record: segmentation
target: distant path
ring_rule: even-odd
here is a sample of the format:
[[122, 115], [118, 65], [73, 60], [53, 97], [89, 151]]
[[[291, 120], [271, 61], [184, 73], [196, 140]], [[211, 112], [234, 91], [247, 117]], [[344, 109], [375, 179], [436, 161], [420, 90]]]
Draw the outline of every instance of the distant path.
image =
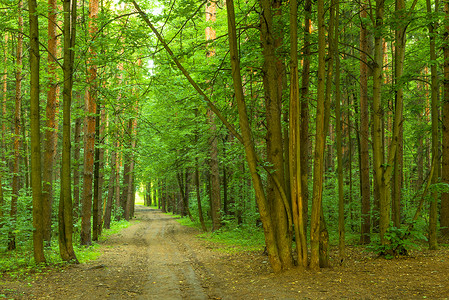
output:
[[144, 255], [148, 258], [147, 265], [147, 279], [141, 299], [208, 299], [207, 291], [202, 287], [200, 278], [194, 267], [198, 268], [194, 260], [194, 256], [183, 243], [183, 232], [185, 228], [180, 226], [173, 218], [157, 211], [147, 212], [152, 210], [148, 208], [138, 208], [137, 215], [141, 222], [135, 226], [131, 227], [127, 232], [123, 232], [123, 236], [126, 237], [136, 244], [142, 241], [144, 249], [137, 248], [136, 254]]

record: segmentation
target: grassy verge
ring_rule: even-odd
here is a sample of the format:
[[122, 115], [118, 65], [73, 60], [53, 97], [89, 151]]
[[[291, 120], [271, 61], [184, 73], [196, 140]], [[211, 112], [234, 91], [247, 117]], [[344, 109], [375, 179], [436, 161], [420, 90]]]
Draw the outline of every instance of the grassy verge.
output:
[[[200, 239], [213, 243], [217, 245], [216, 250], [221, 252], [232, 253], [244, 251], [262, 251], [265, 245], [264, 235], [262, 229], [254, 226], [244, 225], [237, 225], [232, 222], [228, 222], [226, 225], [221, 227], [220, 229], [213, 232], [205, 232], [198, 235]], [[201, 225], [197, 222], [193, 222], [187, 217], [177, 218], [177, 222], [184, 226], [194, 227], [201, 230]], [[209, 229], [211, 224], [206, 224]], [[180, 216], [172, 215], [176, 218]]]
[[[2, 274], [14, 279], [18, 279], [27, 281], [31, 281], [35, 277], [46, 273], [53, 269], [61, 268], [68, 263], [62, 261], [59, 255], [59, 250], [57, 238], [54, 238], [50, 246], [45, 249], [45, 256], [47, 260], [47, 264], [36, 264], [34, 261], [33, 254], [32, 241], [22, 244], [22, 246], [15, 250], [11, 251], [4, 250], [0, 251], [0, 275]], [[76, 244], [74, 246], [75, 253], [80, 263], [86, 263], [97, 259], [100, 255], [99, 244], [94, 242], [92, 246], [87, 247]], [[123, 229], [131, 225], [131, 223], [126, 221], [120, 221], [111, 223], [111, 229], [104, 230], [102, 236], [100, 236], [100, 241], [104, 241], [110, 236], [119, 232]]]

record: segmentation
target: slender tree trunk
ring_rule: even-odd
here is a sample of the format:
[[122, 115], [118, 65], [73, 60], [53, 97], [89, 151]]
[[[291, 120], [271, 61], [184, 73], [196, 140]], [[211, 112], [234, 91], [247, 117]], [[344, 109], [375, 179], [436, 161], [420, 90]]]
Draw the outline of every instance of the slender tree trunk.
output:
[[[397, 20], [404, 20], [399, 22], [395, 31], [395, 53], [394, 51], [395, 59], [394, 61], [395, 65], [394, 72], [396, 91], [396, 105], [403, 102], [404, 94], [401, 79], [403, 73], [405, 52], [406, 36], [406, 23], [405, 18], [407, 17], [407, 13], [405, 10], [405, 0], [396, 0], [396, 16]], [[396, 157], [394, 161], [393, 187], [392, 208], [392, 219], [393, 223], [396, 228], [400, 228], [400, 215], [401, 199], [402, 195], [401, 191], [402, 187], [403, 169], [403, 149], [402, 151], [403, 143], [403, 127], [401, 121], [398, 136]]]
[[116, 162], [116, 154], [114, 149], [110, 154], [111, 160], [110, 164], [111, 168], [111, 173], [109, 178], [108, 191], [108, 196], [106, 204], [106, 207], [104, 215], [104, 225], [103, 225], [105, 229], [110, 229], [110, 225], [111, 221], [112, 211], [114, 196], [116, 177], [116, 168], [115, 170]]
[[74, 151], [73, 174], [73, 217], [75, 224], [80, 216], [80, 171], [81, 165], [80, 160], [81, 138], [81, 129], [82, 121], [81, 117], [77, 117], [75, 121], [74, 132]]
[[9, 238], [8, 246], [8, 250], [13, 250], [16, 248], [14, 231], [16, 226], [17, 216], [17, 203], [19, 195], [20, 185], [20, 178], [19, 174], [20, 168], [20, 148], [21, 120], [22, 78], [22, 67], [23, 62], [22, 58], [23, 54], [23, 15], [22, 17], [23, 2], [19, 0], [18, 7], [18, 29], [16, 59], [15, 84], [16, 84], [15, 93], [14, 127], [13, 140], [13, 151], [14, 155], [13, 164], [12, 193], [10, 215], [12, 222], [11, 230], [8, 234]]
[[63, 261], [69, 261], [78, 262], [73, 247], [73, 211], [72, 202], [71, 179], [71, 155], [70, 151], [71, 145], [71, 112], [72, 92], [73, 80], [74, 46], [76, 34], [76, 8], [77, 10], [76, 0], [64, 0], [63, 4], [64, 14], [64, 59], [63, 66], [64, 76], [63, 99], [63, 127], [62, 150], [61, 175], [61, 181], [60, 196], [58, 216], [59, 233], [58, 237], [59, 241], [60, 255]]
[[[95, 144], [95, 125], [96, 127], [95, 115], [97, 111], [96, 106], [96, 88], [97, 68], [92, 58], [96, 56], [95, 50], [92, 46], [88, 48], [91, 58], [88, 64], [88, 86], [86, 90], [85, 101], [85, 108], [86, 114], [84, 128], [84, 175], [83, 184], [82, 213], [81, 236], [80, 244], [88, 246], [91, 245], [92, 241], [91, 224], [92, 208], [93, 194], [92, 196], [93, 186], [94, 160]], [[90, 0], [89, 5], [89, 28], [90, 38], [94, 40], [97, 30], [96, 24], [99, 6], [98, 0]]]
[[198, 161], [198, 157], [196, 157], [195, 160], [195, 179], [196, 193], [198, 210], [199, 218], [201, 226], [203, 231], [206, 232], [207, 230], [204, 220], [203, 214], [202, 207], [200, 192], [200, 185]]
[[40, 62], [39, 45], [39, 34], [38, 23], [37, 4], [36, 0], [28, 0], [30, 32], [30, 113], [31, 121], [30, 125], [31, 131], [31, 165], [33, 210], [33, 235], [34, 259], [36, 263], [41, 263], [46, 261], [44, 254], [43, 241], [43, 229], [42, 210], [43, 204], [42, 193], [41, 160], [40, 137], [40, 124], [39, 101], [39, 66]]
[[[209, 136], [210, 157], [209, 164], [210, 168], [211, 204], [212, 231], [218, 230], [221, 226], [221, 201], [220, 180], [219, 171], [218, 148], [218, 144], [217, 127], [215, 121], [215, 116], [209, 108], [207, 114], [207, 118], [209, 126], [210, 138]], [[216, 2], [211, 1], [206, 4], [206, 22], [214, 23], [216, 20]], [[206, 29], [206, 40], [214, 40], [216, 37], [216, 32], [210, 25]], [[215, 54], [215, 49], [209, 49], [207, 55], [209, 58]]]
[[[312, 0], [305, 0], [304, 9], [304, 36], [303, 40], [304, 45], [302, 69], [302, 78], [300, 99], [301, 103], [300, 111], [301, 115], [300, 132], [300, 158], [301, 180], [303, 208], [304, 232], [307, 232], [308, 214], [309, 191], [308, 186], [309, 164], [309, 110], [308, 106], [309, 98], [310, 72], [311, 42], [310, 43], [311, 27], [311, 22]], [[306, 236], [306, 243], [307, 241], [307, 234]]]
[[234, 4], [233, 0], [228, 0], [226, 3], [227, 10], [228, 30], [230, 53], [233, 81], [235, 96], [238, 105], [239, 117], [239, 122], [242, 133], [243, 144], [246, 154], [252, 180], [256, 195], [256, 200], [258, 205], [260, 216], [264, 230], [269, 259], [274, 272], [280, 272], [283, 268], [279, 255], [275, 235], [272, 229], [273, 227], [267, 200], [265, 196], [262, 181], [257, 169], [257, 158], [250, 128], [244, 96], [241, 76], [240, 71], [240, 65], [237, 47], [237, 41], [235, 21]]
[[289, 154], [290, 188], [292, 207], [293, 219], [295, 232], [298, 266], [307, 267], [308, 261], [306, 233], [305, 229], [304, 210], [301, 175], [301, 161], [300, 156], [301, 150], [300, 111], [299, 90], [297, 42], [298, 43], [297, 23], [298, 9], [296, 0], [290, 0], [290, 38], [291, 42], [290, 57], [291, 72], [290, 85], [289, 131]]
[[218, 138], [216, 135], [217, 130], [213, 115], [209, 109], [208, 113], [208, 117], [210, 126], [210, 133], [211, 135], [209, 139], [210, 151], [210, 158], [209, 162], [210, 168], [210, 174], [211, 196], [211, 205], [212, 227], [212, 231], [218, 230], [221, 226], [221, 202], [220, 181], [219, 174], [218, 151]]
[[[368, 63], [367, 59], [368, 51], [368, 31], [366, 27], [367, 25], [362, 22], [361, 24], [360, 37], [360, 129], [359, 136], [360, 162], [361, 206], [361, 221], [360, 244], [369, 244], [371, 240], [370, 236], [371, 226], [370, 186], [369, 170], [370, 166], [369, 153], [369, 115], [368, 92]], [[364, 1], [361, 6], [360, 16], [362, 20], [366, 20], [367, 14], [367, 6]]]
[[324, 0], [317, 0], [318, 18], [318, 77], [317, 90], [316, 129], [316, 136], [314, 160], [314, 171], [312, 207], [311, 224], [311, 260], [310, 265], [311, 269], [316, 271], [320, 269], [320, 258], [319, 251], [321, 217], [322, 205], [323, 176], [324, 160], [325, 138], [325, 72], [325, 51], [326, 45], [325, 36], [326, 32], [325, 28], [324, 17], [325, 12], [324, 7]]
[[99, 188], [100, 166], [100, 149], [99, 145], [100, 139], [99, 137], [100, 133], [100, 116], [98, 113], [95, 118], [95, 143], [98, 147], [95, 147], [94, 164], [93, 192], [92, 215], [92, 241], [98, 241], [99, 235], [99, 229], [101, 222], [100, 223], [101, 204], [101, 200], [99, 197]]
[[342, 137], [342, 126], [341, 119], [344, 118], [340, 108], [341, 104], [340, 67], [339, 38], [340, 33], [339, 18], [340, 11], [339, 8], [339, 2], [336, 0], [335, 7], [335, 28], [334, 45], [335, 67], [335, 109], [336, 121], [335, 125], [336, 129], [337, 170], [338, 186], [338, 221], [339, 243], [339, 250], [340, 262], [345, 256], [345, 227], [344, 204], [344, 185], [343, 170]]
[[[443, 136], [442, 149], [442, 181], [449, 184], [449, 45], [445, 43], [443, 47], [444, 55], [444, 67], [443, 71], [444, 75], [444, 93], [442, 106], [443, 122], [442, 131]], [[446, 238], [449, 237], [449, 193], [443, 193], [441, 200], [441, 207], [440, 226], [443, 228], [442, 233]], [[444, 36], [446, 42], [449, 38], [449, 25], [447, 22], [449, 19], [449, 3], [445, 1], [444, 6], [445, 19]]]
[[57, 25], [56, 21], [57, 3], [55, 0], [49, 0], [48, 5], [49, 9], [48, 14], [48, 44], [47, 48], [48, 52], [48, 66], [49, 84], [47, 94], [46, 116], [45, 145], [43, 172], [43, 212], [44, 234], [44, 239], [47, 244], [50, 244], [51, 238], [51, 222], [53, 195], [54, 162], [56, 157], [57, 131], [58, 124], [56, 119], [59, 104], [58, 99], [59, 87], [57, 83], [57, 77], [56, 72], [57, 66], [56, 62], [57, 56]]

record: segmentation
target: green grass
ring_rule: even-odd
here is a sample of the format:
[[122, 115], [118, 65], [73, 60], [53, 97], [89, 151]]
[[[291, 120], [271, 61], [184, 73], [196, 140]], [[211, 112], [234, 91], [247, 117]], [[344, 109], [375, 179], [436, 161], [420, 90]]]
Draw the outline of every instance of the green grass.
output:
[[[223, 226], [218, 230], [214, 232], [206, 232], [198, 235], [199, 238], [206, 241], [217, 244], [216, 250], [229, 253], [230, 252], [232, 253], [244, 251], [259, 251], [263, 249], [265, 245], [264, 235], [262, 229], [254, 226], [244, 225], [237, 225], [233, 222], [227, 222], [225, 226]], [[201, 224], [197, 221], [191, 221], [188, 217], [176, 218], [177, 222], [184, 226], [192, 227], [201, 230]], [[209, 229], [211, 226], [210, 221], [206, 225]], [[166, 214], [176, 217], [180, 217], [169, 213]]]
[[[0, 252], [0, 273], [5, 273], [14, 279], [31, 280], [37, 276], [44, 274], [50, 269], [60, 268], [68, 263], [62, 261], [59, 255], [59, 250], [57, 237], [54, 237], [50, 247], [46, 247], [44, 251], [47, 262], [46, 264], [37, 264], [34, 262], [33, 253], [32, 242], [23, 243], [16, 250], [10, 251], [3, 249]], [[74, 248], [77, 258], [80, 263], [86, 263], [97, 259], [100, 255], [100, 247], [98, 243], [94, 242], [91, 246], [87, 247], [74, 244]], [[119, 232], [123, 229], [130, 226], [132, 223], [125, 221], [121, 221], [111, 223], [111, 229], [104, 230], [100, 237], [100, 241], [104, 241], [110, 236]]]
[[252, 226], [238, 225], [234, 225], [230, 224], [214, 232], [208, 232], [200, 234], [199, 237], [211, 242], [221, 244], [223, 247], [216, 248], [220, 251], [228, 252], [255, 251], [259, 251], [263, 249], [265, 245], [264, 234], [261, 228], [259, 228]]

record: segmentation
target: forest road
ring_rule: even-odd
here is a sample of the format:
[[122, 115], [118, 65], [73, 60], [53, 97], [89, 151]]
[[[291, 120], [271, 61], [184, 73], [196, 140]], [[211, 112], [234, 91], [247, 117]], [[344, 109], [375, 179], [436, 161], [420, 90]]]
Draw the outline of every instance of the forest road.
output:
[[[137, 206], [135, 212], [137, 223], [125, 229], [117, 236], [110, 239], [105, 243], [114, 247], [123, 247], [125, 251], [117, 253], [116, 261], [121, 261], [121, 269], [138, 269], [143, 271], [139, 279], [140, 286], [133, 284], [135, 293], [133, 298], [140, 299], [187, 299], [198, 300], [214, 298], [211, 289], [202, 284], [205, 271], [197, 259], [195, 254], [186, 242], [186, 238], [190, 239], [191, 235], [185, 233], [191, 229], [182, 226], [171, 216], [166, 215], [157, 210], [142, 206]], [[123, 293], [110, 293], [110, 299], [123, 299]]]
[[161, 211], [142, 206], [136, 206], [135, 213], [136, 218], [131, 226], [122, 230], [119, 234], [112, 235], [105, 241], [100, 242], [101, 257], [86, 264], [71, 265], [58, 272], [51, 272], [28, 286], [20, 285], [10, 287], [16, 291], [12, 299], [111, 299], [115, 300], [128, 299], [159, 299], [163, 300], [180, 299], [200, 300], [205, 299], [222, 299], [214, 293], [221, 294], [211, 281], [209, 272], [198, 259], [204, 249], [194, 237], [198, 232], [192, 228], [182, 226], [171, 216], [163, 214]]

